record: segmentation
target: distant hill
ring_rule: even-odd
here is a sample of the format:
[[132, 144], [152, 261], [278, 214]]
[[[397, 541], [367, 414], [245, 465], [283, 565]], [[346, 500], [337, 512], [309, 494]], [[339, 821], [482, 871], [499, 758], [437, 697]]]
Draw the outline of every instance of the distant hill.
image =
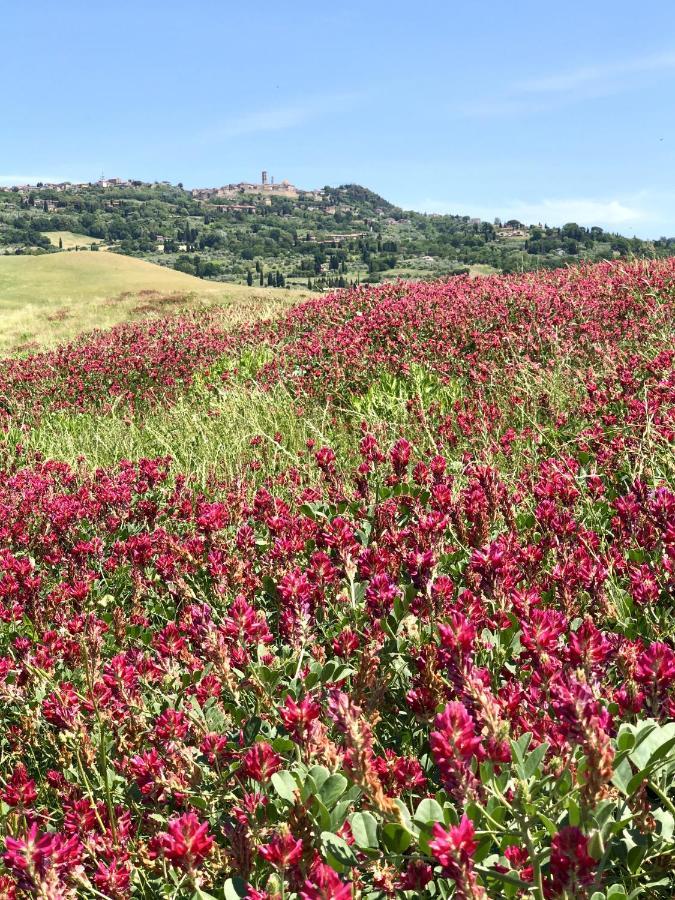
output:
[[306, 191], [286, 182], [241, 183], [191, 191], [166, 183], [148, 184], [111, 179], [92, 185], [25, 186], [0, 191], [0, 253], [15, 254], [68, 250], [80, 241], [99, 241], [111, 252], [136, 257], [204, 279], [260, 286], [324, 289], [395, 278], [428, 278], [468, 272], [508, 272], [564, 266], [583, 259], [592, 261], [620, 257], [657, 257], [675, 254], [675, 240], [646, 241], [569, 223], [561, 227], [523, 224], [514, 220], [487, 222], [465, 216], [425, 214], [404, 210], [357, 183]]

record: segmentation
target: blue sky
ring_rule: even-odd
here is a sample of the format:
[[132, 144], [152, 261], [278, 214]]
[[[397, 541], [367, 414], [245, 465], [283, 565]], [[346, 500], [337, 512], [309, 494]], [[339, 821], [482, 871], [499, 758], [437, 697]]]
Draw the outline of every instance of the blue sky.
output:
[[531, 2], [524, 0], [381, 2], [230, 2], [226, 0], [82, 2], [78, 0], [4, 0], [0, 5], [0, 183], [58, 179], [93, 180], [101, 175], [180, 181], [190, 187], [258, 179], [261, 168], [306, 188], [358, 181], [406, 208], [560, 224], [571, 220], [644, 236], [675, 235], [675, 4], [674, 0]]

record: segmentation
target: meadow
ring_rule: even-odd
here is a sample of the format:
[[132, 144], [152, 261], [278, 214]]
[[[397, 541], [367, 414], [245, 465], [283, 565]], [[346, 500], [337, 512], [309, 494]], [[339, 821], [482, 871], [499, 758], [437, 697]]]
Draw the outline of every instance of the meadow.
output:
[[181, 310], [224, 305], [236, 322], [271, 314], [305, 297], [307, 293], [211, 282], [138, 259], [109, 252], [88, 250], [34, 255], [0, 256], [0, 352], [8, 354], [57, 345], [93, 328], [106, 328], [129, 319], [160, 316]]
[[[113, 326], [0, 362], [0, 831], [5, 844], [0, 867], [0, 897], [289, 899], [410, 897], [614, 900], [672, 897], [675, 890], [675, 350], [673, 346], [675, 260], [604, 263], [532, 274], [367, 286], [261, 312], [255, 302], [234, 314], [215, 303]], [[58, 258], [111, 257], [108, 253], [63, 253]]]
[[43, 233], [50, 241], [53, 246], [66, 250], [89, 250], [93, 245], [100, 246], [102, 241], [87, 235], [65, 230], [63, 231], [45, 231]]

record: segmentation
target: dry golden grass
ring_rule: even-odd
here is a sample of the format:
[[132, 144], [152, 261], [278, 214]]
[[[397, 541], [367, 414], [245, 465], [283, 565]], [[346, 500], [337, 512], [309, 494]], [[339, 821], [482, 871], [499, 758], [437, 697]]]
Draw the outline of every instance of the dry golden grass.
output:
[[89, 249], [92, 244], [100, 245], [102, 243], [100, 239], [93, 238], [89, 236], [68, 231], [48, 231], [43, 233], [50, 241], [54, 247], [58, 247], [60, 241], [64, 250], [71, 250], [75, 248], [80, 248]]
[[272, 316], [309, 295], [304, 292], [210, 282], [141, 260], [116, 254], [91, 252], [67, 252], [37, 256], [16, 256], [0, 257], [0, 354], [10, 354], [56, 345], [95, 328], [108, 328], [120, 322], [150, 316], [165, 315], [182, 309], [224, 306], [233, 323]]

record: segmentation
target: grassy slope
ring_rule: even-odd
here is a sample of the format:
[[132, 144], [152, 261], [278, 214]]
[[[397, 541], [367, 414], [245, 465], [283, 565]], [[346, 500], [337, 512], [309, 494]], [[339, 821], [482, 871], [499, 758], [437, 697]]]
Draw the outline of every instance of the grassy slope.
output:
[[0, 353], [11, 353], [34, 345], [51, 346], [67, 340], [84, 331], [109, 327], [121, 321], [146, 315], [163, 314], [190, 306], [221, 305], [231, 307], [233, 321], [269, 315], [303, 298], [304, 293], [209, 282], [137, 259], [110, 253], [92, 252], [0, 257]]
[[60, 239], [64, 250], [68, 250], [77, 247], [89, 248], [93, 244], [100, 244], [101, 241], [86, 235], [76, 233], [69, 231], [49, 231], [43, 233], [55, 247], [59, 246]]

